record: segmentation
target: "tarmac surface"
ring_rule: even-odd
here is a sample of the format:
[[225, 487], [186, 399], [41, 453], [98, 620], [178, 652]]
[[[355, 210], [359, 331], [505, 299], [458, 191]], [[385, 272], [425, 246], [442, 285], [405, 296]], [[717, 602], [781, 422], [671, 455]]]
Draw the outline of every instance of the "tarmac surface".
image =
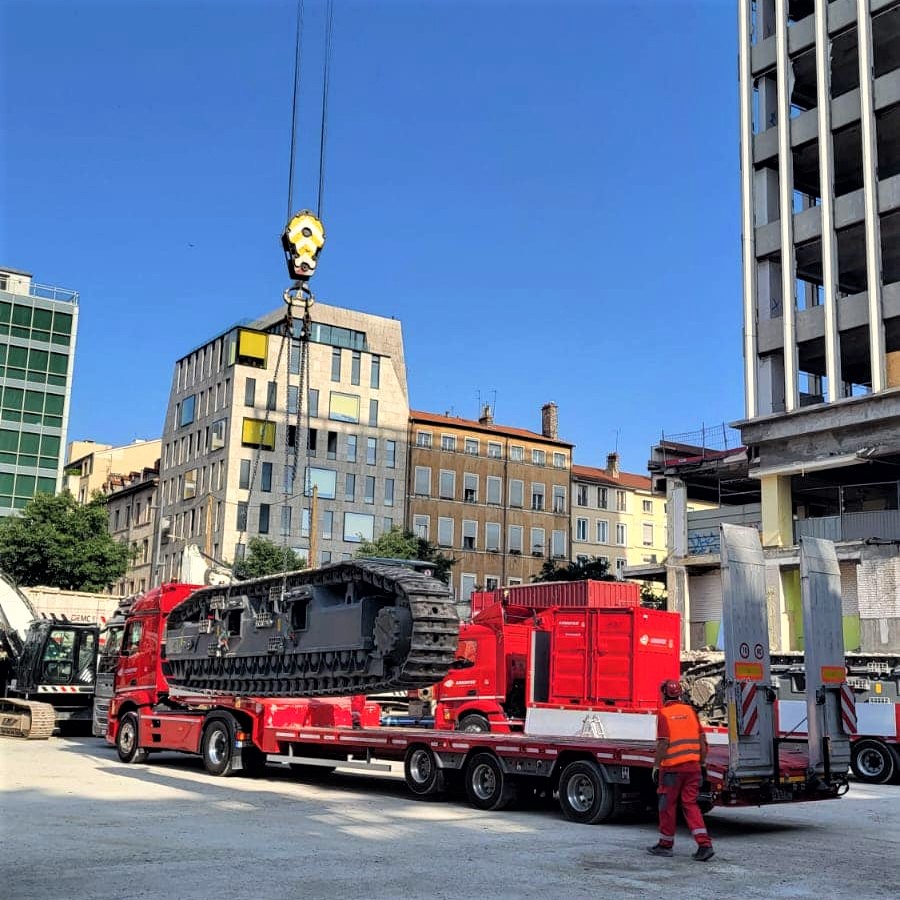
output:
[[145, 765], [125, 765], [101, 739], [64, 737], [38, 742], [0, 738], [0, 895], [6, 900], [78, 900], [166, 898], [353, 900], [489, 898], [707, 898], [895, 898], [900, 896], [900, 787], [852, 784], [850, 794], [836, 801], [715, 812], [707, 817], [717, 856], [706, 864], [690, 860], [693, 845], [687, 833], [679, 832], [674, 859], [652, 858], [644, 849], [657, 840], [654, 822], [585, 826], [565, 822], [554, 803], [483, 814], [460, 802], [424, 802], [411, 799], [399, 774], [378, 776], [340, 771], [302, 782], [286, 769], [272, 768], [264, 779], [211, 778], [196, 758], [161, 753]]

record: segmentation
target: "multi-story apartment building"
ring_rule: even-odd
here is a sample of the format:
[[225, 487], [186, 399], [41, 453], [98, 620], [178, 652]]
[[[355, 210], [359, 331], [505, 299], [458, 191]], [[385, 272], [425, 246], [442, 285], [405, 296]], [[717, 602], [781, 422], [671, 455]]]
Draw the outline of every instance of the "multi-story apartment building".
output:
[[760, 484], [762, 543], [780, 555], [770, 574], [770, 591], [777, 600], [776, 631], [783, 646], [801, 647], [796, 540], [805, 533], [837, 539], [841, 558], [863, 570], [874, 566], [886, 590], [845, 592], [845, 616], [858, 619], [858, 632], [845, 635], [848, 645], [884, 649], [900, 647], [900, 562], [896, 545], [900, 537], [900, 136], [900, 4], [897, 0], [739, 0], [745, 396], [745, 419], [738, 424], [749, 458], [749, 476]]
[[87, 504], [96, 490], [106, 494], [122, 484], [124, 479], [133, 473], [157, 466], [160, 457], [161, 439], [142, 440], [138, 439], [129, 444], [116, 447], [84, 440], [71, 442], [67, 447], [66, 478], [65, 486], [80, 504]]
[[609, 453], [605, 469], [573, 465], [571, 475], [571, 556], [573, 561], [586, 561], [595, 557], [607, 563], [610, 573], [622, 577], [622, 571], [627, 565], [655, 564], [666, 556], [666, 519], [665, 500], [652, 494], [650, 477], [620, 471], [618, 453]]
[[122, 578], [112, 586], [112, 592], [125, 596], [144, 591], [151, 587], [152, 567], [158, 536], [156, 528], [157, 519], [158, 457], [154, 465], [131, 473], [126, 476], [112, 475], [106, 485], [110, 535], [116, 540], [133, 548], [134, 557]]
[[349, 558], [363, 540], [373, 539], [403, 521], [406, 436], [409, 410], [401, 324], [398, 320], [315, 303], [309, 339], [309, 374], [300, 403], [301, 352], [297, 319], [293, 335], [286, 335], [284, 312], [273, 312], [247, 327], [236, 327], [220, 334], [177, 361], [164, 429], [160, 477], [163, 526], [169, 537], [161, 546], [159, 579], [177, 575], [183, 549], [188, 542], [199, 545], [208, 556], [230, 562], [243, 556], [249, 538], [259, 535], [308, 556], [313, 543], [313, 565]]
[[558, 438], [557, 405], [550, 403], [542, 408], [542, 433], [494, 424], [489, 406], [477, 421], [419, 411], [409, 413], [409, 458], [407, 480], [407, 527], [458, 560], [452, 571], [454, 593], [462, 604], [468, 601], [473, 589], [528, 582], [548, 557], [564, 562], [568, 559], [569, 496], [572, 444]]
[[0, 266], [0, 517], [16, 514], [38, 492], [55, 494], [61, 489], [63, 474], [63, 452], [67, 432], [78, 316], [78, 292], [33, 283], [30, 273]]

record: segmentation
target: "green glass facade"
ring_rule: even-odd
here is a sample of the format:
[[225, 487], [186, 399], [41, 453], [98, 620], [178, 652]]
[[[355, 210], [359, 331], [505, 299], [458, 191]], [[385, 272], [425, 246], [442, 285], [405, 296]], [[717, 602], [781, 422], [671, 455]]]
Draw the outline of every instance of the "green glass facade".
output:
[[78, 296], [75, 292], [34, 284], [27, 273], [0, 268], [0, 517], [16, 514], [37, 492], [56, 493], [61, 485], [78, 314]]

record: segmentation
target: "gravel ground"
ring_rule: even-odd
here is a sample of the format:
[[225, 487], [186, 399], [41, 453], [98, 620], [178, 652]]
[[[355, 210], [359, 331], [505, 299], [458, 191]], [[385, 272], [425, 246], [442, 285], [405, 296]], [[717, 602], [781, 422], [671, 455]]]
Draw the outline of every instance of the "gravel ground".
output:
[[345, 900], [485, 898], [692, 898], [897, 898], [900, 894], [900, 787], [853, 785], [848, 796], [838, 801], [725, 811], [707, 816], [718, 854], [709, 864], [692, 862], [689, 836], [680, 833], [674, 860], [656, 859], [644, 851], [657, 838], [654, 823], [584, 826], [564, 822], [556, 808], [540, 806], [485, 814], [458, 802], [419, 802], [410, 798], [398, 774], [380, 777], [340, 772], [313, 781], [298, 781], [286, 770], [274, 769], [262, 780], [208, 777], [197, 760], [173, 754], [154, 756], [150, 765], [122, 765], [111, 747], [94, 738], [56, 738], [42, 743], [0, 738], [0, 895], [7, 900], [182, 898]]

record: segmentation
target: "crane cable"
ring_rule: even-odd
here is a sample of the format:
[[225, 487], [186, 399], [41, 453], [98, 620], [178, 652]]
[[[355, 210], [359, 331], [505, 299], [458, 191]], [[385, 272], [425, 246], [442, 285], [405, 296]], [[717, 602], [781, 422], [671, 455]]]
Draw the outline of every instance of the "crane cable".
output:
[[286, 221], [289, 221], [293, 213], [293, 193], [297, 135], [297, 122], [298, 104], [301, 82], [301, 54], [304, 8], [304, 0], [297, 0], [295, 48], [292, 105], [290, 150], [288, 182]]
[[325, 167], [327, 134], [327, 117], [330, 75], [330, 66], [333, 44], [333, 25], [334, 13], [333, 0], [326, 0], [326, 9], [325, 38], [322, 91], [320, 133], [319, 160], [319, 174], [316, 213], [316, 217], [321, 221], [324, 202]]

